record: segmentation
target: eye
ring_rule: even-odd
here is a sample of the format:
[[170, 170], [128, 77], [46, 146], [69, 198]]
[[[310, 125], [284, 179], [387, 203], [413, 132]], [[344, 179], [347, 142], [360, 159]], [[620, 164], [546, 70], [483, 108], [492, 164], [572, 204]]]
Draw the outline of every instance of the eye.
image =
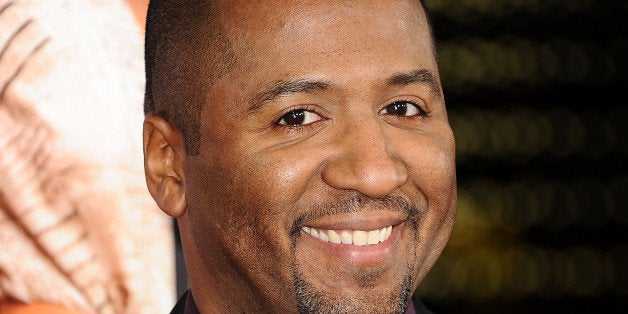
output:
[[413, 117], [427, 114], [422, 108], [412, 102], [408, 101], [395, 101], [384, 108], [379, 112], [382, 114], [399, 116], [406, 117]]
[[289, 112], [280, 117], [277, 123], [280, 125], [294, 126], [298, 126], [307, 125], [324, 119], [319, 115], [309, 110], [303, 109], [296, 109]]

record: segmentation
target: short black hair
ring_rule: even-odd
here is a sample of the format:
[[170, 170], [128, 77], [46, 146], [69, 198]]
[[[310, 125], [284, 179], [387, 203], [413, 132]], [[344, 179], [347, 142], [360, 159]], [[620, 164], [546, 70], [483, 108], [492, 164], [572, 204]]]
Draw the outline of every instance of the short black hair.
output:
[[[207, 92], [217, 78], [221, 77], [237, 62], [219, 19], [220, 13], [216, 0], [151, 0], [148, 7], [145, 38], [145, 56], [146, 86], [144, 102], [144, 111], [146, 115], [155, 113], [160, 115], [180, 130], [184, 139], [186, 154], [195, 155], [199, 154], [200, 143], [201, 111], [206, 101]], [[431, 23], [424, 0], [419, 0], [427, 17], [431, 35]]]
[[144, 114], [158, 113], [181, 131], [184, 138], [186, 154], [194, 155], [198, 154], [200, 143], [200, 113], [205, 101], [205, 95], [215, 80], [224, 74], [235, 62], [230, 45], [218, 20], [219, 12], [214, 0], [151, 0], [148, 7], [145, 38], [145, 56], [146, 86], [144, 104]]

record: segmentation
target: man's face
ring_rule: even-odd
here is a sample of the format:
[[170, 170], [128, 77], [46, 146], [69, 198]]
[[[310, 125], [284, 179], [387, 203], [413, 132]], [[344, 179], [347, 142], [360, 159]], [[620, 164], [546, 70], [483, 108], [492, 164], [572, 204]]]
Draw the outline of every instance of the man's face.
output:
[[237, 63], [210, 88], [202, 115], [200, 155], [185, 157], [185, 181], [188, 209], [180, 221], [194, 298], [234, 303], [230, 309], [294, 309], [298, 306], [321, 312], [337, 311], [362, 312], [403, 309], [412, 292], [438, 257], [452, 229], [455, 211], [454, 139], [448, 123], [426, 19], [418, 1], [313, 1], [247, 1], [233, 6], [220, 15]]

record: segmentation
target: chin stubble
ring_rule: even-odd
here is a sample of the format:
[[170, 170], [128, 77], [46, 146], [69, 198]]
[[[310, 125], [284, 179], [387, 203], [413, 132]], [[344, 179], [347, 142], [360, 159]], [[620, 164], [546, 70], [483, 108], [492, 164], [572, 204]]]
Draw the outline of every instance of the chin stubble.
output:
[[377, 304], [361, 304], [358, 302], [367, 300], [359, 300], [345, 299], [341, 296], [334, 298], [323, 294], [315, 289], [307, 282], [302, 274], [293, 266], [293, 282], [296, 292], [297, 310], [301, 313], [404, 313], [412, 295], [412, 275], [414, 271], [413, 267], [408, 267], [403, 280], [399, 286], [391, 292], [389, 296]]

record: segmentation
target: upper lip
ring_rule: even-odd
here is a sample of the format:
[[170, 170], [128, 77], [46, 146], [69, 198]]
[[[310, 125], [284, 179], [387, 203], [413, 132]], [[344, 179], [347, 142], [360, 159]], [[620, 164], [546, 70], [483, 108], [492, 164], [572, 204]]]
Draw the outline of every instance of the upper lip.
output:
[[396, 211], [374, 210], [376, 211], [363, 211], [337, 214], [316, 218], [302, 222], [302, 226], [305, 226], [318, 229], [335, 230], [361, 230], [370, 231], [400, 224], [408, 218], [408, 213]]

